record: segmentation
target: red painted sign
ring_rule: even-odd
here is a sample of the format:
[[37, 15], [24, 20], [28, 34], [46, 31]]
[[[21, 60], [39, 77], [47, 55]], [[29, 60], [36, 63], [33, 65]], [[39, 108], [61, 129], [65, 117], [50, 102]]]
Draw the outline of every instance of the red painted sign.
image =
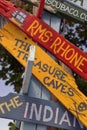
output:
[[10, 2], [6, 2], [5, 0], [0, 0], [0, 13], [13, 23], [23, 31], [30, 37], [35, 41], [45, 48], [50, 52], [56, 57], [62, 61], [67, 65], [74, 71], [86, 80], [87, 80], [87, 55], [77, 47], [75, 46], [67, 40], [57, 32], [54, 30], [48, 25], [36, 17], [24, 11], [14, 7], [12, 3], [11, 5]]

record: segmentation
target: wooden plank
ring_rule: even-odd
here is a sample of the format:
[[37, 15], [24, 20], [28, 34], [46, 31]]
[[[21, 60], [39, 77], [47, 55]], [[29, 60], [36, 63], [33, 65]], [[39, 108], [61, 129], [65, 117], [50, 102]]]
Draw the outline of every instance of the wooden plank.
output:
[[[35, 49], [30, 46], [29, 49], [30, 47], [29, 52], [28, 62], [27, 65], [28, 63], [26, 70], [26, 76], [23, 78], [25, 79], [23, 83], [23, 88], [22, 86], [21, 92], [26, 93], [27, 93], [29, 97], [35, 97], [40, 98], [42, 93], [43, 93], [45, 92], [40, 89], [44, 86], [41, 86], [38, 80], [37, 83], [34, 77], [30, 72], [32, 72], [33, 64], [35, 58], [34, 54], [35, 56]], [[31, 124], [34, 122], [31, 121], [29, 122], [21, 122], [21, 125], [20, 130], [28, 130], [29, 129], [36, 130], [37, 124], [39, 123], [35, 122], [33, 123], [35, 124]], [[41, 130], [46, 130], [46, 126], [42, 126]], [[47, 96], [47, 99], [49, 99], [49, 93]], [[29, 69], [30, 67], [31, 69], [32, 70]], [[33, 87], [32, 85], [33, 82]], [[30, 80], [30, 84], [29, 82]]]
[[26, 33], [31, 37], [32, 37], [33, 40], [38, 42], [39, 44], [45, 48], [50, 52], [56, 57], [62, 61], [74, 71], [78, 74], [85, 79], [86, 79], [86, 75], [87, 59], [87, 55], [77, 47], [71, 43], [62, 36], [56, 32], [56, 31], [51, 28], [46, 24], [41, 21], [38, 20], [34, 17], [30, 18], [33, 20], [29, 21], [29, 24], [25, 26]]
[[[52, 25], [53, 21], [57, 21], [55, 23], [55, 26], [57, 26], [57, 30], [59, 33], [61, 21], [58, 17], [53, 16], [53, 15], [46, 11], [44, 11], [42, 16], [42, 20], [46, 22], [44, 23], [47, 23], [50, 27]], [[55, 102], [56, 101], [58, 100], [52, 95], [54, 94], [51, 94], [50, 99], [50, 100]], [[51, 56], [51, 58], [53, 58], [56, 62], [57, 60], [52, 54], [47, 51], [47, 54]], [[48, 130], [56, 130], [56, 128], [54, 127], [49, 126], [47, 129]], [[46, 51], [46, 50], [45, 49], [45, 51]], [[40, 130], [40, 129], [39, 128], [39, 130]]]
[[[60, 66], [53, 60], [52, 60], [50, 56], [49, 56], [36, 45], [36, 53], [37, 51], [36, 55], [35, 59], [36, 59], [34, 63], [33, 72], [32, 72], [35, 77], [52, 93], [67, 109], [74, 115], [87, 127], [87, 110], [86, 106], [87, 102], [87, 97], [79, 91], [75, 82], [73, 78]], [[0, 31], [1, 40], [0, 42], [15, 58], [24, 66], [26, 66], [26, 60], [25, 60], [27, 56], [25, 56], [26, 53], [30, 44], [29, 43], [33, 44], [35, 45], [24, 33], [19, 30], [9, 23], [10, 25], [11, 26], [7, 25], [4, 29], [3, 27], [3, 31]], [[20, 56], [18, 52], [22, 52], [22, 55]], [[12, 32], [9, 33], [10, 27]], [[22, 45], [24, 45], [25, 43], [26, 47]], [[27, 42], [23, 42], [23, 40], [25, 41]], [[22, 44], [19, 43], [21, 43], [22, 40]], [[15, 32], [16, 30], [16, 34]], [[16, 43], [15, 41], [16, 39]], [[18, 42], [19, 40], [20, 42]], [[8, 44], [9, 42], [9, 46]], [[45, 59], [47, 60], [44, 60]]]
[[[42, 84], [32, 75], [30, 84], [28, 94], [29, 97], [38, 98], [48, 100], [50, 100], [50, 92], [45, 89], [47, 88], [44, 88]], [[21, 129], [19, 130], [27, 130], [31, 129], [34, 130], [38, 130], [39, 127], [40, 129], [41, 130], [47, 130], [47, 126], [45, 125], [43, 125], [39, 124], [39, 122], [35, 124], [35, 123], [22, 122], [21, 125]]]
[[[11, 54], [12, 52], [12, 54], [25, 68], [26, 64], [26, 60], [27, 62], [29, 48], [31, 45], [35, 45], [37, 51], [36, 52], [36, 57], [34, 63], [35, 64], [39, 62], [37, 61], [42, 61], [43, 63], [47, 62], [49, 64], [50, 62], [52, 66], [57, 67], [59, 66], [59, 68], [63, 69], [65, 75], [67, 75], [67, 79], [66, 77], [67, 82], [71, 80], [75, 86], [73, 86], [77, 88], [77, 86], [76, 86], [74, 78], [68, 74], [66, 73], [68, 72], [64, 71], [64, 69], [59, 65], [49, 56], [35, 43], [29, 38], [27, 38], [29, 37], [25, 35], [27, 34], [25, 34], [16, 27], [11, 24], [12, 23], [7, 23], [0, 32], [0, 38], [1, 36], [0, 42]], [[45, 73], [44, 72], [48, 71], [47, 70], [47, 68], [48, 67], [44, 66], [43, 67], [42, 73], [43, 72], [44, 75], [41, 76], [45, 76]], [[37, 73], [39, 74], [40, 68], [36, 68], [38, 69]], [[44, 59], [45, 57], [46, 61]], [[49, 72], [48, 75], [50, 75]], [[52, 78], [52, 76], [49, 77]], [[11, 28], [11, 33], [10, 31]], [[7, 44], [10, 43], [9, 45]], [[38, 55], [41, 54], [43, 55]], [[37, 75], [36, 77], [38, 77]], [[34, 72], [34, 69], [33, 70]], [[55, 80], [55, 77], [54, 78]]]
[[35, 46], [30, 46], [29, 51], [28, 60], [27, 58], [27, 63], [24, 75], [23, 83], [21, 91], [22, 94], [28, 94], [28, 91], [31, 78], [32, 74], [32, 70], [35, 57]]
[[22, 121], [24, 122], [36, 124], [47, 126], [53, 126], [57, 128], [60, 128], [76, 130], [87, 130], [79, 121], [75, 119], [71, 113], [63, 107], [60, 103], [56, 103], [42, 99], [30, 97], [29, 95], [29, 97], [26, 95], [20, 95], [13, 93], [9, 93], [8, 95], [4, 97], [0, 97], [0, 118], [4, 118]]
[[[36, 42], [38, 43], [46, 49], [56, 57], [66, 64], [69, 67], [83, 78], [86, 80], [87, 80], [87, 69], [86, 71], [87, 65], [87, 55], [77, 47], [75, 46], [58, 33], [45, 23], [36, 17], [22, 10], [16, 9], [18, 8], [13, 7], [13, 5], [9, 5], [10, 11], [9, 8], [6, 14], [4, 7], [2, 8], [0, 8], [0, 13], [3, 15], [18, 27], [23, 31]], [[7, 7], [7, 2], [4, 6], [6, 5]], [[3, 2], [1, 1], [3, 4], [5, 0]], [[2, 3], [1, 6], [3, 5]]]

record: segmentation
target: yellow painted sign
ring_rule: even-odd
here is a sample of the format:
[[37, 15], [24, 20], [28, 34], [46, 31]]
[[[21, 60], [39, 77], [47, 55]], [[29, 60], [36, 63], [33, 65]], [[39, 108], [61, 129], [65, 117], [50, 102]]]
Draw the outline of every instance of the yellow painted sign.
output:
[[70, 75], [59, 65], [48, 55], [38, 46], [22, 32], [17, 28], [10, 23], [8, 23], [8, 24], [4, 26], [2, 30], [0, 32], [0, 42], [15, 58], [25, 67], [26, 67], [26, 63], [28, 56], [29, 48], [31, 44], [36, 46], [36, 53], [33, 70], [32, 72], [35, 77], [54, 95], [72, 114], [76, 117], [87, 127], [87, 97], [78, 89], [76, 84], [74, 78]]

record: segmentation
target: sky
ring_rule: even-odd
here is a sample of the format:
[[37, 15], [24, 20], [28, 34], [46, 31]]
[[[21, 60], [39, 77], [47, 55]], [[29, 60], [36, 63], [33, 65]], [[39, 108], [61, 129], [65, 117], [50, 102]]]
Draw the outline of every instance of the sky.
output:
[[[5, 86], [5, 84], [3, 80], [0, 80], [0, 97], [2, 97], [8, 95], [8, 93], [13, 92], [14, 92], [13, 87], [14, 86]], [[5, 118], [0, 118], [0, 130], [9, 130], [8, 122], [9, 124], [9, 122], [13, 122], [13, 120], [3, 119]]]

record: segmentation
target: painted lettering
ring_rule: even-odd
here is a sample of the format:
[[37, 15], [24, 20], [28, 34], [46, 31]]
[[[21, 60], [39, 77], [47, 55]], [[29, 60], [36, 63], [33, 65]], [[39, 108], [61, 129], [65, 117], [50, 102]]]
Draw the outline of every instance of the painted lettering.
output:
[[[83, 72], [83, 70], [82, 67], [84, 67], [84, 64], [87, 62], [87, 59], [84, 57], [80, 56], [77, 61], [75, 60], [75, 63], [74, 66], [76, 66], [79, 71]], [[77, 65], [76, 63], [78, 63]], [[75, 56], [75, 55], [74, 55]], [[82, 57], [82, 58], [81, 57]], [[79, 62], [78, 62], [79, 61]], [[76, 65], [75, 65], [76, 64]]]
[[66, 82], [65, 77], [67, 77], [67, 76], [63, 71], [59, 70], [58, 69], [53, 67], [46, 64], [44, 64], [40, 61], [36, 63], [34, 63], [34, 66], [39, 68], [41, 71], [46, 72], [51, 75], [55, 78], [56, 78], [64, 82]]
[[[74, 18], [79, 21], [83, 22], [84, 20], [84, 22], [87, 21], [87, 15], [85, 10], [83, 13], [83, 10], [79, 10], [79, 8], [74, 7], [71, 3], [71, 5], [70, 7], [68, 3], [62, 3], [61, 1], [53, 0], [46, 0], [46, 3], [50, 6], [56, 9], [56, 11], [62, 12], [64, 14], [68, 14], [66, 15]], [[78, 5], [83, 6], [83, 2], [85, 1], [82, 0], [72, 0], [70, 1], [76, 3], [76, 5]]]
[[37, 104], [39, 105], [38, 109], [35, 103], [32, 103], [30, 114], [29, 119], [32, 119], [33, 117], [34, 112], [35, 114], [35, 119], [39, 121], [41, 117], [42, 105]]
[[38, 29], [39, 23], [37, 20], [34, 20], [30, 26], [28, 27], [27, 32], [30, 32], [32, 37], [33, 35], [34, 37], [34, 31], [37, 27]]
[[69, 96], [74, 96], [74, 92], [73, 88], [68, 88], [68, 92], [67, 92]]
[[31, 102], [26, 102], [25, 106], [24, 117], [25, 118], [31, 120], [42, 121], [44, 123], [49, 123], [47, 124], [52, 123], [56, 124], [54, 125], [59, 125], [61, 126], [65, 124], [66, 125], [70, 127], [75, 127], [77, 124], [78, 121], [80, 128], [82, 128], [83, 130], [84, 126], [77, 120], [76, 119], [74, 116], [71, 120], [69, 112], [65, 109], [64, 111], [60, 110], [62, 109], [58, 107], [58, 104], [57, 106], [53, 106], [52, 104], [52, 106], [47, 104], [39, 103], [32, 101], [34, 102], [29, 101]]
[[54, 54], [58, 54], [67, 61], [75, 67], [81, 72], [83, 72], [82, 66], [83, 68], [85, 65], [86, 62], [87, 64], [87, 59], [81, 55], [77, 52], [76, 51], [76, 50], [69, 45], [67, 45], [67, 44], [64, 40], [64, 43], [61, 38], [57, 37], [57, 39], [52, 43], [53, 44], [49, 47], [53, 50]]
[[27, 117], [29, 106], [29, 102], [26, 102], [24, 114], [24, 118], [28, 118]]
[[15, 102], [16, 107], [19, 107], [24, 103], [19, 101], [20, 96], [16, 96], [13, 98], [14, 104]]
[[[43, 116], [43, 120], [44, 122], [48, 122], [52, 120], [53, 116], [53, 111], [51, 107], [46, 105], [44, 108]], [[46, 114], [49, 113], [49, 115]]]
[[58, 123], [59, 111], [60, 113], [58, 106], [55, 111], [56, 111], [54, 121], [55, 125], [56, 124]]
[[[65, 45], [65, 40], [63, 43], [60, 37], [57, 37], [50, 47], [53, 51], [55, 55], [56, 54], [59, 53], [62, 49], [63, 53], [62, 55], [64, 55], [66, 52], [69, 47], [70, 49], [70, 45], [67, 46], [67, 49]], [[63, 47], [64, 47], [64, 48], [63, 49]]]
[[28, 57], [28, 56], [29, 55], [24, 52], [20, 50], [18, 50], [18, 54], [17, 57], [22, 59], [23, 60], [27, 61]]
[[69, 1], [76, 2], [80, 2], [80, 5], [83, 6], [83, 4], [84, 0], [71, 0]]
[[68, 87], [62, 84], [60, 91], [65, 94], [68, 94], [70, 96], [74, 96], [74, 90], [71, 88], [66, 88]]
[[25, 42], [24, 41], [19, 39], [15, 39], [16, 43], [14, 45], [27, 52], [29, 52], [30, 44]]
[[64, 82], [66, 82], [65, 77], [67, 77], [67, 76], [63, 71], [56, 69], [56, 70], [53, 76], [55, 78], [57, 78]]
[[81, 102], [78, 106], [78, 110], [81, 112], [87, 110], [87, 103], [83, 102]]
[[[73, 127], [77, 126], [76, 125], [76, 118], [74, 116], [73, 123]], [[81, 123], [81, 122], [77, 120], [81, 129], [85, 128], [84, 127]]]
[[63, 84], [59, 82], [61, 81], [55, 81], [53, 78], [52, 80], [48, 77], [44, 77], [43, 81], [45, 85], [47, 85], [49, 87], [53, 86], [51, 87], [57, 89], [63, 85]]
[[61, 126], [64, 122], [68, 124], [68, 126], [71, 126], [71, 123], [69, 119], [69, 116], [67, 111], [65, 111], [59, 123]]
[[32, 24], [28, 27], [27, 32], [31, 34], [31, 36], [33, 36], [40, 35], [38, 37], [41, 41], [45, 43], [49, 41], [50, 41], [50, 39], [53, 35], [51, 31], [50, 31], [46, 28], [45, 28], [36, 20], [35, 19], [33, 23], [32, 21]]
[[71, 15], [75, 17], [79, 17], [79, 11], [77, 10], [73, 7], [68, 6], [68, 4], [62, 3], [60, 1], [52, 0], [47, 0], [47, 2], [46, 3], [56, 9], [61, 12], [61, 11], [65, 13], [68, 13], [71, 17]]
[[67, 86], [63, 84], [59, 81], [57, 80], [56, 82], [53, 78], [52, 80], [47, 76], [45, 77], [44, 77], [43, 81], [46, 86], [47, 84], [47, 87], [51, 87], [55, 89], [59, 89], [60, 87], [60, 92], [65, 93], [63, 94], [68, 94], [70, 96], [74, 96], [74, 90], [71, 88], [67, 88]]
[[8, 104], [8, 102], [4, 102], [0, 104], [0, 110], [3, 115], [4, 113], [5, 115], [6, 111], [10, 112], [12, 108], [16, 108], [20, 107], [23, 103], [24, 102], [20, 102], [19, 99], [21, 97], [17, 96], [11, 99], [10, 100]]
[[80, 17], [83, 21], [85, 19], [86, 22], [87, 20], [87, 14], [86, 14], [82, 12], [80, 15]]

